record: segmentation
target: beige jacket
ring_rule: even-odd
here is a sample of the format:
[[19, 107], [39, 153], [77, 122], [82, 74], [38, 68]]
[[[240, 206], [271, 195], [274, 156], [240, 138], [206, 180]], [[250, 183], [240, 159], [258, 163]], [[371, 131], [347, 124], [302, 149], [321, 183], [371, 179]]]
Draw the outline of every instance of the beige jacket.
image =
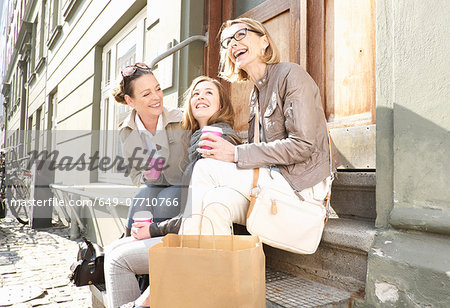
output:
[[[249, 144], [238, 145], [238, 166], [242, 168], [253, 168], [271, 165], [276, 165], [294, 190], [299, 191], [315, 185], [330, 175], [330, 158], [327, 125], [318, 88], [314, 81], [302, 67], [294, 63], [277, 63], [279, 64], [268, 65], [265, 74], [256, 84], [250, 96], [249, 139]], [[257, 99], [260, 106], [260, 117], [262, 117], [261, 143], [253, 144], [256, 107]], [[335, 171], [335, 162], [332, 169]]]
[[143, 175], [144, 165], [151, 155], [146, 151], [139, 133], [136, 126], [135, 119], [136, 112], [134, 108], [119, 126], [119, 134], [122, 145], [123, 154], [127, 163], [130, 162], [131, 169], [130, 174], [133, 183], [138, 186], [145, 183], [153, 184], [172, 185], [176, 185], [181, 184], [182, 175], [186, 164], [186, 150], [189, 139], [189, 134], [181, 128], [182, 112], [176, 109], [168, 109], [164, 107], [162, 115], [164, 130], [158, 131], [154, 137], [155, 143], [160, 146], [162, 155], [165, 161], [162, 173], [165, 176], [160, 176], [156, 181], [145, 181]]

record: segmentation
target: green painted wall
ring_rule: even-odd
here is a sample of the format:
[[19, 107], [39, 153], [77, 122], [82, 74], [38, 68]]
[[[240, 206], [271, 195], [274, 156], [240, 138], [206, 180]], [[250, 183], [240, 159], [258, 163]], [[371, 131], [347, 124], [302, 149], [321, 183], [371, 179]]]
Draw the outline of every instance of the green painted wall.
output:
[[381, 228], [369, 256], [368, 275], [366, 290], [367, 302], [362, 306], [388, 307], [449, 307], [450, 269], [449, 255], [450, 239], [450, 191], [449, 187], [450, 154], [450, 69], [449, 60], [450, 32], [449, 22], [450, 2], [443, 0], [430, 1], [408, 0], [379, 0], [377, 4], [376, 37], [377, 156], [377, 226]]

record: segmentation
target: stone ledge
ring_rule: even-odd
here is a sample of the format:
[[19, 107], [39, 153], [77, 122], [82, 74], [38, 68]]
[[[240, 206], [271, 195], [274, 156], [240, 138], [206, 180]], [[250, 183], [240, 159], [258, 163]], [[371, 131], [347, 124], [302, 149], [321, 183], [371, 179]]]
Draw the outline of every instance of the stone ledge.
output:
[[394, 206], [390, 215], [390, 224], [395, 228], [400, 230], [405, 229], [446, 235], [450, 235], [450, 212], [442, 209], [413, 208]]
[[363, 251], [367, 253], [369, 252], [374, 240], [376, 234], [376, 230], [373, 222], [340, 218], [331, 218], [327, 223], [323, 235], [322, 242], [329, 244], [329, 245], [340, 246]]
[[365, 302], [360, 307], [449, 307], [448, 287], [450, 283], [450, 276], [449, 272], [450, 266], [450, 238], [446, 236], [431, 234], [404, 232], [393, 230], [378, 231], [373, 247], [368, 256], [368, 273]]
[[338, 186], [348, 186], [367, 187], [371, 187], [375, 188], [376, 184], [376, 172], [338, 172], [336, 177], [333, 183], [333, 187]]

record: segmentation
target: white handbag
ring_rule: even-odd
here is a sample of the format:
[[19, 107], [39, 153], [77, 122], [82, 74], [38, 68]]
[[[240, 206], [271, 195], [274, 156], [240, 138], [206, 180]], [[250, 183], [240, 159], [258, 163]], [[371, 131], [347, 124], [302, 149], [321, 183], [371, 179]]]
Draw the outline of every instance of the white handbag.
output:
[[[276, 183], [262, 183], [258, 186], [259, 168], [254, 169], [253, 184], [251, 194], [251, 200], [247, 216], [246, 226], [250, 234], [259, 236], [262, 242], [270, 246], [297, 253], [304, 254], [311, 254], [316, 251], [321, 239], [323, 231], [329, 215], [329, 203], [331, 195], [331, 184], [333, 177], [331, 166], [332, 159], [331, 140], [329, 138], [330, 150], [330, 171], [331, 175], [327, 180], [327, 193], [325, 199], [322, 201], [313, 202], [303, 201], [292, 192], [287, 192], [282, 189], [277, 189]], [[259, 121], [258, 114], [255, 115], [255, 142], [259, 143]]]

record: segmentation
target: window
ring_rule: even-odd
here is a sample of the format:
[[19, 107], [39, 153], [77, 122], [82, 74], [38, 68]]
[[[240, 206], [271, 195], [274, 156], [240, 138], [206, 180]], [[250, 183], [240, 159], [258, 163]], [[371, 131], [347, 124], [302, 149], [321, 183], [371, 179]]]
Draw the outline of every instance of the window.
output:
[[45, 0], [42, 3], [42, 5], [40, 14], [39, 19], [36, 19], [37, 24], [36, 45], [37, 52], [37, 56], [35, 60], [35, 67], [36, 71], [39, 71], [45, 59], [44, 58], [44, 53], [45, 31], [45, 23], [46, 17], [45, 19], [47, 8], [47, 1]]
[[[32, 43], [31, 41], [32, 46], [36, 47], [38, 42], [37, 37], [38, 22], [39, 20], [37, 16], [33, 23], [32, 30]], [[37, 57], [36, 48], [31, 48], [30, 70], [30, 78], [33, 73], [36, 66]]]
[[59, 10], [60, 4], [60, 0], [51, 0], [52, 2], [50, 16], [50, 26], [49, 28], [50, 32], [48, 33], [52, 33], [59, 24], [59, 20], [60, 8]]
[[49, 151], [55, 150], [56, 136], [53, 132], [55, 132], [57, 124], [56, 119], [57, 111], [56, 113], [57, 107], [57, 92], [55, 89], [50, 95], [48, 101], [47, 125], [46, 127], [47, 131], [46, 149]]
[[[123, 157], [118, 132], [119, 123], [125, 119], [131, 109], [126, 105], [117, 103], [112, 96], [113, 91], [118, 86], [121, 79], [121, 70], [128, 65], [144, 61], [145, 63], [144, 55], [145, 17], [145, 9], [138, 14], [109, 42], [103, 47], [102, 64], [102, 95], [101, 116], [100, 153], [100, 157], [109, 157], [113, 159], [116, 157]], [[131, 183], [130, 179], [124, 176], [115, 169], [103, 171], [99, 174], [99, 180], [102, 181], [127, 184]]]
[[78, 5], [80, 4], [81, 0], [62, 0], [62, 4], [60, 1], [61, 7], [61, 12], [65, 22], [66, 21], [73, 15], [73, 13]]
[[35, 138], [35, 145], [34, 149], [37, 151], [41, 150], [40, 149], [40, 146], [42, 146], [42, 142], [41, 138], [43, 137], [42, 134], [41, 130], [42, 118], [42, 107], [40, 107], [36, 112], [36, 120], [35, 135], [34, 140]]
[[27, 153], [33, 151], [33, 146], [32, 148], [33, 142], [33, 137], [34, 137], [32, 133], [33, 129], [33, 115], [31, 115], [28, 119], [27, 136], [27, 144], [26, 151]]
[[[16, 95], [16, 76], [14, 72], [11, 81], [11, 106], [13, 109], [15, 105]], [[10, 111], [11, 113], [11, 110]]]
[[50, 49], [53, 47], [57, 40], [60, 36], [62, 31], [62, 27], [60, 24], [60, 8], [61, 4], [60, 1], [62, 0], [51, 0], [49, 14], [48, 38], [46, 45]]
[[20, 91], [20, 71], [21, 70], [17, 69], [15, 75], [16, 80], [15, 81], [15, 108], [17, 108], [19, 104], [21, 94]]
[[106, 55], [105, 63], [105, 85], [109, 85], [111, 80], [111, 50], [109, 50]]

